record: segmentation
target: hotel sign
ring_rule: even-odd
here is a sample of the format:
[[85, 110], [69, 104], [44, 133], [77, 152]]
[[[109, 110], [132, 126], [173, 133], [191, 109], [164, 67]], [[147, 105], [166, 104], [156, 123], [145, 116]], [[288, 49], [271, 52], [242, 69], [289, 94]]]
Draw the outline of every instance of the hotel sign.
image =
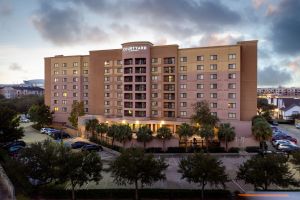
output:
[[123, 48], [123, 52], [135, 52], [140, 51], [147, 50], [147, 46], [128, 46], [130, 47], [125, 47]]

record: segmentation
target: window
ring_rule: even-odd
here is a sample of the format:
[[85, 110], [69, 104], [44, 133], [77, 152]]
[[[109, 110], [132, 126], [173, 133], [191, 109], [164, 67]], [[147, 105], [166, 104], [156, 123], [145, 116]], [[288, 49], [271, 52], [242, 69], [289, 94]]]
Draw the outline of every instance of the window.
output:
[[54, 89], [59, 89], [58, 85], [54, 85]]
[[67, 89], [67, 85], [63, 85], [63, 89], [66, 90]]
[[74, 62], [73, 65], [73, 67], [78, 67], [78, 62]]
[[197, 56], [197, 61], [204, 61], [204, 56]]
[[77, 97], [78, 94], [77, 93], [73, 93], [73, 97]]
[[117, 73], [123, 73], [123, 69], [121, 68], [117, 68]]
[[58, 82], [59, 80], [59, 78], [54, 78], [54, 82]]
[[153, 98], [157, 98], [158, 97], [158, 93], [152, 93], [151, 96]]
[[83, 80], [84, 82], [88, 82], [88, 77], [84, 77]]
[[217, 108], [217, 103], [213, 102], [211, 104], [210, 102], [210, 107], [213, 108]]
[[84, 89], [88, 89], [88, 85], [84, 85]]
[[204, 75], [202, 74], [197, 74], [197, 80], [203, 80], [204, 79]]
[[218, 56], [216, 55], [211, 55], [210, 58], [210, 60], [217, 60]]
[[236, 64], [228, 64], [228, 69], [236, 69]]
[[228, 113], [228, 118], [235, 119], [236, 117], [236, 113]]
[[117, 79], [117, 81], [122, 81], [122, 76], [118, 76]]
[[235, 79], [236, 78], [236, 74], [234, 73], [229, 73], [228, 75], [228, 79]]
[[158, 76], [154, 75], [156, 76], [152, 76], [151, 79], [153, 81], [157, 81], [158, 80]]
[[67, 108], [66, 107], [62, 107], [62, 111], [65, 112], [67, 112]]
[[105, 74], [110, 73], [110, 69], [106, 68], [105, 67], [104, 73], [107, 73]]
[[117, 65], [122, 65], [122, 60], [117, 60]]
[[197, 93], [197, 98], [204, 98], [204, 93]]
[[235, 89], [236, 88], [236, 84], [234, 83], [229, 83], [228, 85], [228, 89]]
[[187, 98], [187, 93], [180, 93], [180, 98]]
[[60, 64], [56, 63], [54, 65], [55, 69], [57, 67], [59, 67], [59, 65]]
[[217, 64], [211, 64], [210, 66], [210, 70], [217, 70]]
[[104, 63], [105, 67], [106, 66], [110, 65], [110, 61], [108, 60], [107, 59]]
[[110, 97], [110, 93], [105, 93], [105, 97]]
[[180, 62], [187, 62], [187, 57], [180, 57]]
[[168, 67], [164, 67], [164, 73], [175, 73], [175, 67], [173, 66], [166, 66]]
[[88, 74], [88, 70], [83, 70], [83, 74]]
[[67, 97], [67, 92], [63, 92], [62, 95], [63, 97]]
[[54, 97], [58, 97], [59, 95], [56, 91], [54, 94]]
[[78, 89], [78, 86], [77, 85], [73, 85], [73, 89]]
[[107, 81], [105, 82], [110, 81], [110, 77], [106, 76], [104, 77], [104, 81]]
[[53, 100], [54, 104], [58, 104], [58, 100], [54, 100], [54, 102]]
[[236, 54], [228, 54], [228, 59], [236, 59]]
[[88, 100], [85, 100], [84, 103], [84, 105], [88, 105]]
[[158, 58], [152, 58], [151, 61], [151, 63], [158, 63]]
[[217, 98], [217, 93], [210, 93], [210, 98]]
[[151, 72], [157, 72], [158, 70], [158, 68], [157, 67], [153, 67], [152, 65], [151, 70]]
[[67, 82], [67, 78], [63, 78], [62, 82]]
[[67, 75], [67, 70], [62, 70], [62, 75]]
[[204, 84], [197, 84], [197, 89], [203, 89], [204, 88]]
[[180, 80], [187, 80], [187, 75], [180, 75]]
[[105, 113], [108, 114], [110, 113], [110, 109], [105, 109]]
[[54, 71], [54, 75], [58, 75], [60, 73], [58, 71]]
[[84, 97], [88, 97], [88, 93], [84, 93]]
[[217, 84], [215, 83], [211, 84], [210, 85], [210, 89], [217, 89]]
[[187, 85], [185, 84], [180, 84], [180, 89], [186, 89], [187, 87]]
[[228, 98], [231, 99], [236, 99], [236, 93], [228, 93]]
[[117, 101], [117, 106], [122, 106], [122, 101]]
[[84, 62], [83, 65], [83, 67], [88, 67], [88, 62]]
[[217, 116], [217, 112], [211, 112], [210, 114], [213, 116]]
[[197, 65], [197, 70], [204, 70], [204, 65]]
[[105, 89], [109, 90], [110, 89], [110, 85], [105, 85]]
[[84, 112], [87, 113], [88, 112], [88, 108], [84, 108]]
[[105, 104], [106, 105], [110, 105], [110, 101], [105, 101], [104, 105]]
[[180, 111], [180, 115], [183, 116], [187, 116], [187, 112], [185, 111]]
[[210, 79], [217, 79], [217, 74], [211, 74], [210, 77]]
[[180, 107], [187, 107], [187, 102], [180, 102]]
[[236, 108], [236, 103], [228, 103], [228, 108]]
[[153, 106], [158, 106], [158, 102], [154, 101], [152, 101], [151, 104]]
[[67, 63], [62, 63], [62, 67], [67, 67]]
[[78, 82], [79, 78], [78, 77], [74, 77], [73, 80], [73, 82]]
[[152, 84], [151, 87], [153, 89], [157, 89], [158, 87], [158, 85], [156, 84]]
[[180, 66], [180, 71], [187, 71], [187, 66]]
[[164, 64], [175, 64], [175, 57], [167, 57], [165, 58], [164, 59]]
[[117, 85], [117, 89], [119, 90], [122, 89], [122, 85]]
[[153, 115], [158, 115], [158, 111], [156, 110], [152, 110], [151, 113]]
[[59, 111], [59, 108], [58, 107], [54, 107], [54, 111]]

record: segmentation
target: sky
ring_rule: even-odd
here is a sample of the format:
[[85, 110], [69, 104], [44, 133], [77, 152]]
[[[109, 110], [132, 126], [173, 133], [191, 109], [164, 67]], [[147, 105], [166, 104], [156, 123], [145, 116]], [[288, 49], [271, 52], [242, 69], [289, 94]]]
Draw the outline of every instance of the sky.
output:
[[155, 45], [177, 44], [182, 48], [218, 45], [234, 44], [238, 41], [249, 40], [258, 40], [258, 87], [292, 86], [300, 87], [300, 36], [300, 0], [294, 0], [25, 0], [0, 0], [0, 83], [20, 83], [28, 79], [44, 78], [44, 58], [56, 55], [88, 55], [90, 50], [121, 48], [123, 42], [146, 40], [151, 42]]

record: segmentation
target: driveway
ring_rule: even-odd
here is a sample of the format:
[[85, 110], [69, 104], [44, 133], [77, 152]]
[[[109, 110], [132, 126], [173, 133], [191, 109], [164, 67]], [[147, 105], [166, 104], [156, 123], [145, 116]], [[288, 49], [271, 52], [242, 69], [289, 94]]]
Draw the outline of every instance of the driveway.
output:
[[42, 134], [37, 130], [31, 127], [32, 123], [31, 122], [29, 123], [21, 123], [20, 126], [24, 128], [24, 135], [22, 139], [24, 141], [29, 144], [37, 142], [39, 142], [43, 141], [47, 139], [51, 139], [48, 135], [44, 134]]
[[297, 129], [294, 125], [284, 124], [280, 124], [279, 127], [279, 129], [283, 130], [282, 131], [287, 133], [293, 137], [297, 139], [299, 145], [300, 141], [300, 129]]

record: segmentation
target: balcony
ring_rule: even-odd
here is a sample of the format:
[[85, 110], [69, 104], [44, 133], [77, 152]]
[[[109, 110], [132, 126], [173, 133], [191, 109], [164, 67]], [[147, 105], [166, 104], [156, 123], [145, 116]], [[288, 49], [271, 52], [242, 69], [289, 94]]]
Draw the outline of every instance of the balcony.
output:
[[124, 93], [124, 99], [132, 100], [133, 98], [133, 97], [132, 93]]
[[124, 82], [132, 82], [133, 81], [133, 77], [131, 76], [125, 76], [124, 78]]
[[124, 74], [129, 74], [133, 73], [133, 71], [132, 67], [125, 67], [124, 70]]
[[175, 112], [173, 111], [165, 111], [164, 113], [164, 117], [168, 117], [173, 118], [175, 117]]
[[175, 82], [175, 75], [170, 75], [168, 76], [164, 76], [164, 82]]
[[133, 103], [131, 102], [124, 102], [124, 108], [133, 108]]
[[167, 100], [175, 100], [175, 94], [173, 93], [164, 93], [164, 99]]
[[175, 67], [173, 66], [171, 67], [164, 67], [164, 73], [175, 73]]
[[164, 86], [164, 90], [167, 91], [175, 91], [175, 84], [165, 84]]
[[133, 112], [130, 110], [124, 110], [124, 116], [132, 117], [133, 116]]
[[146, 117], [146, 111], [135, 111], [135, 117]]
[[136, 58], [135, 60], [135, 64], [138, 65], [145, 65], [146, 63], [146, 58]]
[[166, 57], [168, 58], [164, 58], [164, 64], [175, 64], [175, 57]]
[[146, 76], [136, 76], [135, 78], [135, 82], [146, 82]]
[[175, 109], [175, 103], [173, 102], [165, 102], [164, 104], [164, 108], [167, 109]]
[[146, 67], [136, 67], [135, 69], [135, 73], [146, 73]]
[[136, 93], [135, 95], [135, 99], [138, 100], [146, 100], [146, 94], [144, 93]]
[[124, 91], [132, 91], [132, 87], [133, 89], [132, 85], [124, 85]]
[[133, 59], [131, 58], [129, 59], [124, 59], [124, 65], [133, 65]]
[[144, 84], [137, 84], [139, 85], [135, 85], [135, 91], [146, 91], [146, 85]]
[[146, 108], [146, 102], [136, 102], [135, 104], [135, 108]]

